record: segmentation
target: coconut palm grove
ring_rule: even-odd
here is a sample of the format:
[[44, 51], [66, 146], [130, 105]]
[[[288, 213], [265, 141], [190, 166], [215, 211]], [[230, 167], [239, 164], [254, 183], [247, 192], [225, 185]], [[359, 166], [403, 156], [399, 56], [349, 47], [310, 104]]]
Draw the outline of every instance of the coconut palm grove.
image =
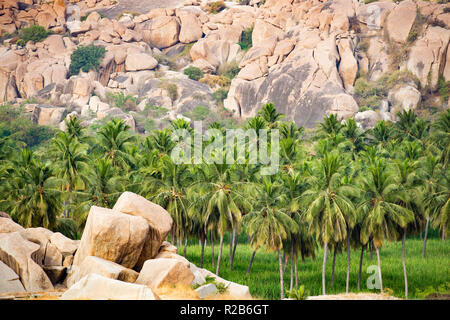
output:
[[[171, 133], [177, 129], [193, 130], [191, 124], [183, 119], [173, 120], [167, 128], [144, 135], [133, 134], [123, 120], [111, 119], [96, 126], [83, 127], [80, 120], [73, 116], [67, 119], [64, 131], [32, 125], [19, 109], [6, 105], [0, 107], [0, 211], [6, 212], [23, 227], [42, 227], [59, 232], [72, 239], [80, 239], [91, 206], [111, 208], [123, 191], [130, 191], [164, 207], [173, 219], [173, 226], [167, 240], [177, 246], [179, 254], [216, 274], [249, 286], [253, 297], [268, 299], [349, 292], [384, 292], [396, 297], [418, 299], [433, 296], [448, 296], [450, 285], [450, 245], [447, 239], [450, 210], [450, 110], [434, 114], [430, 121], [420, 117], [410, 110], [397, 113], [397, 122], [379, 121], [373, 129], [362, 130], [353, 119], [340, 120], [332, 113], [314, 128], [304, 128], [284, 120], [273, 104], [262, 105], [257, 115], [232, 126], [245, 129], [280, 131], [280, 162], [278, 172], [270, 175], [261, 175], [261, 165], [245, 161], [223, 164], [216, 163], [176, 164], [170, 155], [176, 144]], [[212, 122], [208, 126], [226, 134], [229, 123]], [[221, 157], [224, 150], [217, 147], [212, 151]], [[211, 139], [202, 142], [204, 149], [215, 141]]]

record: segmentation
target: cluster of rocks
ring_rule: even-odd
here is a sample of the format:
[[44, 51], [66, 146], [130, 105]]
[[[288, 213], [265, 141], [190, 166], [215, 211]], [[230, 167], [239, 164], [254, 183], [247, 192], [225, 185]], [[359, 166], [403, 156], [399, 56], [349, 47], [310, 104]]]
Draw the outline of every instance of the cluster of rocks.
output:
[[[36, 96], [44, 101], [27, 107], [38, 123], [63, 127], [67, 114], [76, 114], [89, 124], [107, 117], [123, 118], [134, 130], [136, 115], [113, 106], [107, 99], [108, 92], [120, 92], [140, 98], [136, 112], [142, 112], [148, 104], [162, 107], [168, 110], [159, 118], [172, 120], [200, 105], [216, 110], [217, 104], [213, 98], [213, 86], [190, 80], [183, 73], [184, 68], [193, 65], [212, 77], [227, 65], [238, 65], [241, 71], [232, 81], [224, 106], [236, 116], [244, 119], [255, 115], [262, 104], [273, 101], [277, 109], [299, 125], [310, 127], [329, 113], [336, 113], [340, 118], [355, 117], [362, 126], [369, 126], [380, 119], [395, 120], [395, 112], [400, 108], [407, 110], [417, 108], [422, 98], [419, 86], [437, 93], [439, 78], [450, 81], [450, 54], [448, 50], [450, 15], [447, 5], [419, 0], [405, 0], [398, 4], [388, 1], [374, 2], [367, 4], [354, 0], [285, 0], [249, 1], [247, 6], [225, 1], [227, 8], [216, 14], [208, 12], [209, 1], [187, 1], [174, 8], [158, 8], [142, 14], [123, 13], [118, 18], [108, 18], [92, 10], [112, 3], [107, 0], [75, 1], [85, 19], [76, 19], [77, 12], [71, 9], [72, 2], [65, 3], [61, 0], [41, 4], [39, 0], [26, 6], [17, 1], [9, 0], [2, 3], [4, 9], [0, 18], [2, 28], [16, 29], [33, 23], [43, 25], [35, 14], [26, 24], [17, 16], [39, 12], [58, 12], [59, 24], [44, 24], [56, 33], [39, 43], [30, 42], [23, 48], [16, 46], [9, 38], [0, 49], [0, 102], [11, 101], [19, 103]], [[354, 92], [355, 81], [359, 75], [367, 75], [368, 80], [375, 81], [396, 71], [410, 72], [412, 81], [398, 83], [376, 110], [360, 111]], [[106, 54], [98, 70], [68, 78], [71, 54], [76, 47], [91, 43], [104, 47]], [[239, 44], [243, 31], [253, 28], [251, 49], [244, 52]], [[177, 65], [177, 71], [169, 70], [170, 63]]]
[[215, 277], [215, 281], [224, 284], [227, 288], [227, 295], [238, 298], [251, 298], [248, 287], [227, 281], [216, 276], [206, 269], [199, 268], [177, 253], [177, 248], [165, 241], [173, 222], [166, 210], [140, 196], [130, 192], [124, 192], [112, 209], [96, 207], [91, 208], [81, 240], [76, 241], [43, 228], [23, 228], [8, 217], [0, 217], [0, 293], [40, 292], [58, 289], [64, 292], [60, 299], [160, 299], [156, 292], [162, 288], [169, 287], [190, 288], [195, 285], [200, 298], [205, 298], [217, 293], [217, 288], [211, 283], [206, 284], [206, 277]]

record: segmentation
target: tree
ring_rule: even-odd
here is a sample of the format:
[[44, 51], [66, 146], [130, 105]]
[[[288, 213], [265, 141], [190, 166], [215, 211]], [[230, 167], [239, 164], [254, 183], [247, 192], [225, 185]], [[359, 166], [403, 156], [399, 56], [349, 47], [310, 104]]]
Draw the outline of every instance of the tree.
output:
[[41, 227], [52, 229], [56, 227], [57, 218], [61, 211], [60, 193], [57, 187], [59, 181], [54, 177], [50, 166], [42, 164], [39, 160], [35, 158], [32, 152], [25, 148], [19, 156], [19, 158], [13, 161], [13, 167], [11, 172], [11, 176], [6, 187], [8, 193], [7, 197], [4, 201], [9, 203], [8, 209], [12, 217], [24, 227]]
[[[80, 143], [77, 138], [73, 138], [69, 133], [61, 132], [52, 140], [52, 144], [50, 152], [54, 161], [52, 165], [55, 175], [62, 180], [62, 191], [68, 193], [69, 205], [73, 204], [72, 203], [73, 192], [79, 189], [84, 189], [88, 180], [88, 176], [90, 172], [89, 167], [87, 163], [88, 159], [87, 154], [87, 146]], [[68, 211], [66, 217], [70, 217], [70, 213]]]
[[283, 240], [288, 239], [291, 235], [297, 231], [298, 227], [296, 222], [287, 215], [283, 208], [284, 199], [281, 191], [282, 189], [280, 185], [271, 181], [270, 179], [263, 179], [261, 187], [259, 185], [257, 196], [260, 201], [253, 211], [243, 217], [243, 221], [246, 226], [246, 230], [249, 235], [251, 240], [250, 244], [255, 251], [259, 248], [263, 246], [270, 250], [277, 252], [280, 272], [280, 294], [282, 300], [284, 297], [283, 269], [282, 264], [281, 251], [283, 248]]
[[385, 238], [394, 239], [399, 239], [399, 228], [405, 228], [409, 222], [414, 221], [414, 215], [412, 211], [396, 203], [402, 200], [399, 193], [400, 189], [397, 178], [392, 170], [389, 170], [382, 160], [377, 160], [375, 164], [368, 168], [366, 175], [361, 178], [361, 187], [363, 191], [363, 199], [357, 210], [359, 216], [361, 214], [361, 242], [366, 245], [370, 237], [373, 237], [373, 242], [375, 246], [377, 257], [380, 286], [381, 292], [383, 289], [379, 249], [382, 245]]
[[325, 275], [325, 264], [328, 251], [328, 244], [332, 242], [336, 243], [344, 240], [349, 234], [348, 230], [354, 225], [355, 219], [355, 208], [349, 197], [357, 196], [358, 191], [353, 187], [341, 184], [341, 171], [343, 167], [341, 160], [338, 155], [325, 153], [324, 157], [316, 164], [315, 170], [310, 182], [311, 189], [304, 192], [302, 196], [302, 201], [306, 209], [304, 213], [304, 218], [308, 225], [310, 235], [315, 234], [317, 239], [320, 239], [324, 247], [324, 255], [322, 271], [322, 288], [323, 294], [326, 294]]
[[133, 160], [128, 152], [128, 148], [132, 145], [134, 138], [129, 131], [130, 127], [122, 119], [114, 119], [110, 121], [98, 131], [99, 138], [98, 145], [104, 156], [112, 161], [113, 166], [123, 169], [127, 169], [133, 165]]
[[263, 105], [261, 109], [259, 110], [258, 115], [259, 115], [268, 123], [270, 128], [274, 127], [277, 121], [281, 120], [284, 116], [282, 113], [278, 113], [273, 103], [268, 103]]

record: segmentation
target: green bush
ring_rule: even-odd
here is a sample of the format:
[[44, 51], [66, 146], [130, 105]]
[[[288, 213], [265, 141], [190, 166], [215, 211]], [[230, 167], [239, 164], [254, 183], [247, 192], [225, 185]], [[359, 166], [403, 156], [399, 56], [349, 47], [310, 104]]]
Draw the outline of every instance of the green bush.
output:
[[227, 90], [223, 88], [220, 88], [213, 93], [213, 97], [218, 104], [221, 104], [226, 99], [228, 94], [228, 90]]
[[239, 64], [235, 61], [231, 61], [233, 62], [226, 62], [222, 64], [219, 68], [217, 73], [221, 76], [223, 76], [231, 80], [235, 78], [236, 76], [240, 71]]
[[117, 93], [107, 93], [107, 97], [110, 103], [119, 108], [125, 111], [133, 111], [135, 110], [138, 103], [139, 103], [139, 98], [128, 95], [125, 95], [122, 91]]
[[28, 147], [34, 147], [52, 138], [56, 131], [54, 128], [46, 126], [40, 126], [32, 121], [23, 107], [17, 107], [9, 104], [0, 105], [0, 138], [7, 137], [15, 144], [24, 144]]
[[238, 43], [240, 46], [242, 50], [247, 50], [251, 48], [252, 46], [252, 39], [253, 27], [248, 29], [247, 29], [242, 32], [240, 42]]
[[20, 39], [15, 43], [20, 46], [25, 46], [28, 41], [38, 42], [43, 40], [48, 37], [49, 33], [44, 27], [36, 25], [35, 25], [28, 27], [21, 30], [20, 35]]
[[287, 296], [291, 299], [300, 300], [306, 300], [308, 296], [304, 285], [301, 285], [298, 289], [286, 290], [286, 292]]
[[439, 78], [439, 90], [442, 103], [446, 103], [448, 101], [449, 95], [449, 90], [450, 82], [446, 81], [445, 80], [442, 75]]
[[70, 73], [69, 76], [79, 74], [80, 68], [83, 72], [87, 72], [92, 69], [97, 69], [106, 52], [105, 48], [97, 46], [91, 44], [87, 46], [80, 46], [75, 49], [71, 56], [71, 63], [69, 69]]
[[189, 78], [189, 79], [197, 81], [200, 79], [204, 76], [204, 74], [200, 69], [196, 67], [190, 66], [184, 70], [184, 74], [188, 76]]
[[184, 115], [192, 120], [197, 121], [205, 120], [210, 114], [210, 111], [208, 107], [207, 106], [199, 105], [192, 110], [192, 112], [186, 112]]
[[224, 2], [223, 0], [221, 1], [216, 1], [210, 4], [209, 5], [208, 9], [209, 13], [216, 14], [221, 11], [225, 9], [226, 7]]

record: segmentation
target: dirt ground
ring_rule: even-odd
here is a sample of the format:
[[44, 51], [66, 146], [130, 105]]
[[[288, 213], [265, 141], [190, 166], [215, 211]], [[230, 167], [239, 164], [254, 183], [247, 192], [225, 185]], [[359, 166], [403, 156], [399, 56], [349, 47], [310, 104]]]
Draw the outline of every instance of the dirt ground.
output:
[[95, 10], [109, 18], [115, 18], [123, 12], [127, 12], [134, 13], [134, 12], [141, 13], [146, 13], [152, 9], [168, 7], [175, 7], [179, 5], [183, 4], [184, 0], [138, 0], [140, 1], [132, 0], [119, 0], [118, 4], [112, 7], [104, 9]]

